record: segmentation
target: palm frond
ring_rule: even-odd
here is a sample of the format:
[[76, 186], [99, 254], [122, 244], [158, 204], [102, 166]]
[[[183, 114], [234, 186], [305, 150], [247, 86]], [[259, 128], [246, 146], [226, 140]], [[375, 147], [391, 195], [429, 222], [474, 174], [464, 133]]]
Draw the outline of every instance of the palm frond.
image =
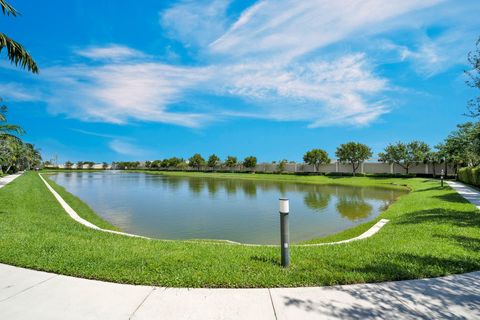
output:
[[9, 132], [13, 132], [19, 135], [23, 135], [25, 133], [24, 129], [17, 125], [5, 124], [0, 124], [0, 134], [8, 134]]
[[2, 103], [3, 101], [3, 100], [0, 96], [0, 122], [6, 122], [6, 118], [7, 106]]
[[33, 73], [38, 73], [38, 68], [36, 63], [30, 55], [23, 46], [19, 43], [8, 37], [4, 34], [0, 32], [0, 53], [2, 52], [3, 48], [7, 48], [7, 53], [9, 60], [17, 66], [19, 66]]
[[10, 15], [10, 14], [15, 17], [18, 15], [19, 15], [19, 13], [14, 7], [9, 4], [4, 0], [0, 0], [0, 6], [2, 11], [4, 15]]

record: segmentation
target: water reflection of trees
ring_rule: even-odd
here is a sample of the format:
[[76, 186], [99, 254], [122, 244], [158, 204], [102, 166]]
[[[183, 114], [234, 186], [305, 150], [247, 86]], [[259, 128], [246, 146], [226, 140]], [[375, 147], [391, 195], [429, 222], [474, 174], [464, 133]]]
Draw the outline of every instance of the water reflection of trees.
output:
[[244, 194], [248, 197], [252, 198], [256, 198], [257, 194], [257, 185], [252, 181], [242, 181], [242, 187]]
[[325, 193], [316, 191], [310, 191], [305, 195], [304, 200], [304, 204], [311, 209], [317, 211], [321, 211], [327, 207], [329, 203], [331, 198], [330, 194]]
[[236, 194], [237, 190], [237, 182], [234, 180], [225, 180], [223, 185], [225, 190], [228, 195], [232, 195]]
[[188, 179], [188, 187], [191, 192], [191, 193], [199, 195], [205, 187], [204, 181], [201, 179]]
[[263, 181], [204, 178], [169, 177], [161, 182], [171, 189], [176, 190], [186, 184], [189, 190], [192, 194], [198, 195], [207, 190], [209, 195], [213, 196], [222, 190], [229, 196], [236, 195], [239, 191], [249, 198], [256, 198], [259, 191], [276, 191], [280, 195], [288, 195], [289, 192], [299, 192], [304, 193], [304, 204], [309, 208], [316, 211], [321, 211], [326, 208], [331, 200], [332, 196], [338, 197], [337, 209], [344, 217], [354, 220], [367, 217], [372, 213], [373, 209], [364, 199], [373, 199], [383, 201], [385, 207], [395, 200], [398, 196], [404, 193], [403, 191], [383, 189], [328, 185], [299, 184], [283, 182]]
[[210, 195], [211, 196], [215, 196], [218, 191], [219, 188], [219, 184], [214, 181], [214, 179], [211, 179], [207, 180], [207, 186], [208, 192]]
[[361, 189], [357, 194], [353, 193], [349, 194], [344, 194], [338, 195], [338, 201], [336, 205], [337, 211], [344, 217], [352, 221], [366, 218], [372, 214], [373, 208], [369, 203], [365, 201], [363, 196], [361, 194]]

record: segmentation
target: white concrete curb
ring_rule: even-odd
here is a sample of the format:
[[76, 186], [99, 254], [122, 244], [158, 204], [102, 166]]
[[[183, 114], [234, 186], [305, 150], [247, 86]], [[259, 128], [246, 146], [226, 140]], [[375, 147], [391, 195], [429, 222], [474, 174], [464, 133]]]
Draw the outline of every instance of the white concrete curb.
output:
[[132, 234], [111, 230], [103, 229], [80, 217], [57, 192], [52, 188], [42, 176], [40, 173], [39, 176], [53, 195], [70, 217], [79, 223], [89, 228], [105, 232], [117, 234], [131, 237], [135, 237], [149, 239], [149, 238]]
[[[101, 228], [82, 218], [68, 204], [49, 184], [39, 172], [40, 177], [47, 187], [70, 217], [79, 223], [87, 227], [100, 231], [116, 234], [132, 237], [142, 238], [151, 240], [168, 241], [174, 241], [176, 240], [156, 239], [128, 233], [110, 230]], [[370, 237], [377, 233], [383, 226], [390, 221], [387, 219], [381, 219], [374, 225], [364, 233], [356, 237], [350, 239], [334, 242], [311, 244], [294, 244], [291, 246], [300, 247], [322, 246], [342, 244], [365, 239]], [[279, 246], [277, 245], [245, 244], [229, 240], [213, 240], [217, 242], [186, 240], [177, 240], [184, 242], [190, 242], [210, 244], [227, 244], [247, 246], [254, 246], [277, 247]]]

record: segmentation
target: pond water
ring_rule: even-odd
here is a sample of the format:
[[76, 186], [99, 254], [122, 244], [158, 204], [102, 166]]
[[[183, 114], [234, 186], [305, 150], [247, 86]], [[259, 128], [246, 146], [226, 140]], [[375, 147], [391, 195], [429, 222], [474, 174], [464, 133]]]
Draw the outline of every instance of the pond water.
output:
[[275, 244], [279, 243], [279, 226], [278, 197], [286, 197], [290, 199], [290, 235], [292, 243], [332, 234], [368, 221], [373, 219], [406, 191], [367, 187], [355, 187], [249, 180], [168, 176], [138, 173], [103, 172], [99, 173], [57, 173], [50, 178], [84, 201], [100, 216], [126, 232], [162, 239], [226, 239], [244, 243]]

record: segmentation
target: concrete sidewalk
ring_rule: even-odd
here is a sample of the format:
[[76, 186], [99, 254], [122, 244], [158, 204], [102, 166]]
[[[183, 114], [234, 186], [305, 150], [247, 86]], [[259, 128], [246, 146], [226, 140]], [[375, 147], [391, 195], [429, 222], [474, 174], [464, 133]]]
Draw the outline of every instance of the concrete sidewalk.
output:
[[4, 187], [6, 185], [14, 180], [20, 176], [21, 176], [22, 173], [18, 173], [20, 174], [14, 174], [5, 176], [0, 178], [0, 188]]
[[448, 185], [467, 200], [477, 206], [478, 209], [480, 209], [480, 192], [477, 190], [467, 185], [457, 181], [446, 181]]
[[480, 272], [431, 279], [328, 287], [264, 289], [191, 289], [125, 285], [77, 278], [36, 271], [0, 264], [0, 319], [250, 319], [412, 319], [480, 319]]

